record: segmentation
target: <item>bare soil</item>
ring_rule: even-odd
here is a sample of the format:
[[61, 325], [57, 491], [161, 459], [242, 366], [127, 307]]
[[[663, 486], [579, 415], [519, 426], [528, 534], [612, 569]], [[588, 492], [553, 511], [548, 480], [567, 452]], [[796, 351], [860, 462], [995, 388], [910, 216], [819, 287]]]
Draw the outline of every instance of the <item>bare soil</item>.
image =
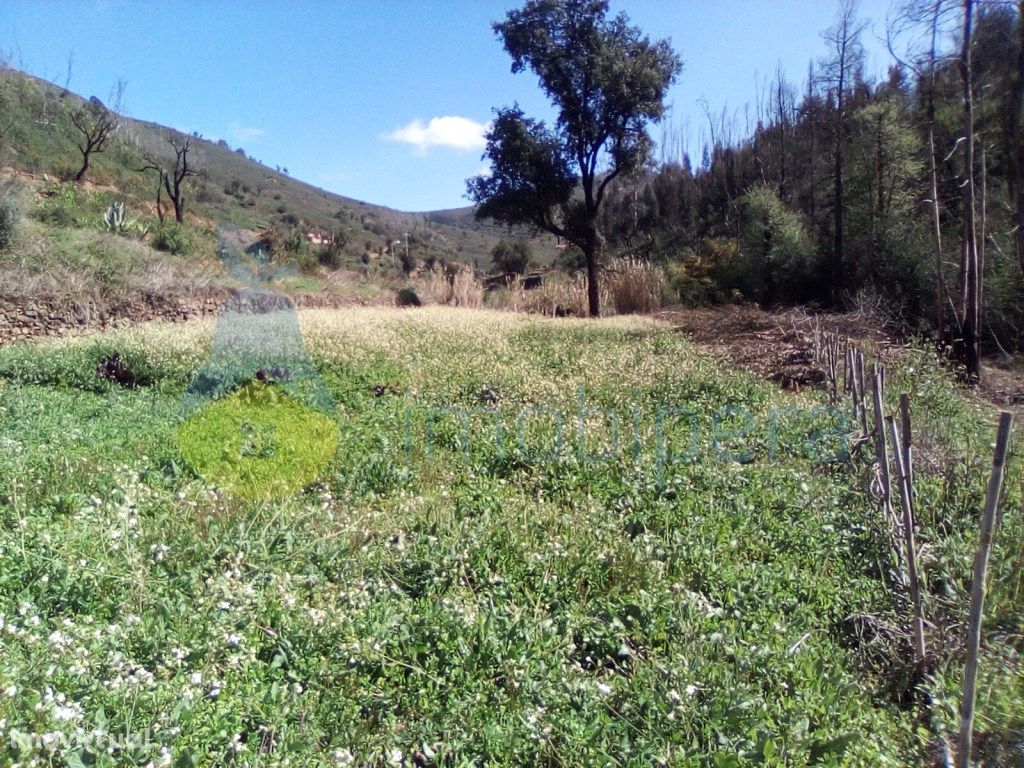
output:
[[[678, 331], [730, 364], [776, 382], [784, 388], [797, 391], [807, 387], [823, 387], [826, 374], [815, 361], [814, 342], [816, 332], [830, 332], [862, 343], [869, 342], [884, 357], [897, 354], [908, 341], [882, 321], [866, 313], [847, 313], [811, 312], [801, 309], [767, 311], [748, 305], [731, 305], [723, 307], [694, 309], [686, 308], [668, 309], [655, 313], [655, 317], [671, 323]], [[984, 366], [981, 386], [978, 392], [984, 399], [999, 406], [1024, 412], [1024, 363], [1008, 364], [992, 360]]]

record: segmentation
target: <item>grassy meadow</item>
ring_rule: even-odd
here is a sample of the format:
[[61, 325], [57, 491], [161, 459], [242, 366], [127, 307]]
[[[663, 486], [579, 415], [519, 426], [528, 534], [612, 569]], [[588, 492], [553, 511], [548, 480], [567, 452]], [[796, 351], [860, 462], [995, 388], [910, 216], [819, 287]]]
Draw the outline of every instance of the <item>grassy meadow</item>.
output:
[[[209, 354], [215, 321], [163, 325], [0, 348], [0, 765], [16, 766], [903, 766], [920, 764], [933, 736], [913, 702], [906, 604], [882, 578], [892, 564], [866, 457], [846, 439], [845, 413], [827, 407], [823, 392], [788, 393], [752, 376], [729, 370], [664, 325], [645, 318], [558, 320], [479, 310], [354, 308], [300, 312], [305, 347], [337, 414], [338, 444], [317, 482], [284, 499], [238, 498], [195, 474], [174, 443], [182, 398]], [[939, 660], [928, 677], [937, 721], [954, 728], [962, 662], [958, 649], [994, 428], [994, 409], [966, 400], [923, 351], [890, 370], [890, 394], [912, 392], [931, 646]], [[1017, 764], [1024, 725], [1024, 674], [1018, 664], [1024, 615], [1020, 449], [1008, 473], [1004, 520], [994, 550], [979, 698], [978, 742], [996, 764]], [[127, 390], [95, 376], [96, 363], [116, 350], [141, 384]]]

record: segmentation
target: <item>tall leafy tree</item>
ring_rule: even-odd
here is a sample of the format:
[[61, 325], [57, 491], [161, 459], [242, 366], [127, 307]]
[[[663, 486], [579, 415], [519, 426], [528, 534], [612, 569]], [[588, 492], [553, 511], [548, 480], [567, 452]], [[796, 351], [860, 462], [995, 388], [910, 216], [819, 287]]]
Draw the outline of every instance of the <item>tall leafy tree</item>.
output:
[[526, 224], [564, 239], [581, 250], [587, 267], [589, 313], [599, 315], [598, 267], [604, 241], [598, 225], [600, 208], [609, 184], [617, 177], [639, 171], [650, 158], [651, 142], [646, 125], [664, 116], [664, 95], [682, 67], [668, 40], [651, 41], [622, 14], [610, 18], [607, 0], [529, 0], [522, 9], [509, 12], [505, 21], [493, 25], [512, 61], [514, 74], [531, 68], [559, 114], [554, 127], [528, 117], [516, 106], [499, 110], [487, 136], [486, 156], [493, 173], [468, 180], [469, 195], [477, 205], [476, 216], [508, 224]]

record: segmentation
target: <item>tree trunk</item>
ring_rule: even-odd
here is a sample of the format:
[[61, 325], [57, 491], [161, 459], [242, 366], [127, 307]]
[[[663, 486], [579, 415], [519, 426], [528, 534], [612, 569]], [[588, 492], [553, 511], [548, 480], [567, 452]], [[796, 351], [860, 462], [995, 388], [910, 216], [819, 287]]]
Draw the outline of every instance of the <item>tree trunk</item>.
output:
[[979, 334], [981, 277], [978, 270], [977, 236], [975, 218], [975, 180], [973, 95], [971, 51], [973, 16], [973, 0], [963, 0], [963, 45], [959, 64], [963, 88], [963, 121], [965, 144], [965, 152], [963, 193], [963, 208], [962, 279], [963, 283], [962, 332], [962, 360], [965, 365], [968, 379], [975, 383], [980, 381], [980, 339]]
[[839, 305], [844, 279], [843, 232], [843, 186], [842, 179], [843, 163], [841, 143], [841, 129], [838, 124], [836, 128], [834, 166], [834, 204], [834, 226], [833, 241], [834, 265], [833, 302]]
[[77, 183], [81, 182], [84, 178], [89, 168], [89, 162], [90, 158], [89, 153], [83, 153], [83, 159], [82, 166], [73, 179]]
[[584, 249], [584, 255], [586, 260], [587, 272], [588, 308], [589, 315], [596, 318], [600, 316], [599, 280], [598, 276], [597, 253], [597, 248], [595, 243], [591, 242]]
[[1010, 175], [1015, 195], [1016, 229], [1016, 243], [1017, 255], [1022, 276], [1024, 276], [1024, 137], [1021, 124], [1024, 107], [1024, 0], [1018, 0], [1018, 20], [1019, 32], [1016, 88], [1013, 97], [1011, 116], [1012, 154]]
[[834, 301], [838, 304], [840, 302], [844, 279], [843, 224], [843, 159], [844, 95], [846, 80], [848, 29], [844, 21], [842, 45], [838, 61], [839, 73], [836, 92], [835, 160], [834, 165], [834, 247], [836, 274], [836, 280]]
[[949, 337], [947, 330], [945, 304], [946, 287], [943, 273], [942, 252], [942, 237], [937, 174], [937, 163], [934, 130], [935, 115], [934, 104], [934, 91], [930, 89], [928, 111], [928, 137], [931, 198], [935, 277], [934, 286], [935, 333], [944, 335], [947, 342]]
[[846, 66], [847, 29], [842, 32], [844, 37], [838, 60], [838, 77], [836, 91], [836, 115], [834, 131], [834, 170], [833, 189], [834, 199], [833, 203], [834, 221], [833, 244], [834, 271], [833, 302], [839, 305], [844, 281], [843, 227], [843, 159], [842, 147], [844, 117], [844, 97]]
[[174, 199], [175, 217], [177, 223], [181, 224], [185, 222], [184, 199], [180, 195]]
[[164, 214], [162, 200], [162, 188], [163, 180], [161, 176], [157, 186], [156, 207], [159, 224], [164, 224]]

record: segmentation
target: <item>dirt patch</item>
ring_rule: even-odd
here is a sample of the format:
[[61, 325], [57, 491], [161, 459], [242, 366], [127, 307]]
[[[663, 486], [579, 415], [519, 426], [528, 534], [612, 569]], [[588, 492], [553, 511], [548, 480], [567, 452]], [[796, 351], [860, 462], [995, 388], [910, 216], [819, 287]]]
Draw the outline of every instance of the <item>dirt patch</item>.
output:
[[733, 305], [707, 309], [672, 309], [656, 313], [655, 317], [668, 321], [689, 338], [737, 367], [778, 383], [786, 389], [799, 390], [808, 386], [819, 386], [825, 383], [825, 372], [815, 361], [814, 347], [816, 335], [827, 332], [856, 339], [870, 338], [879, 345], [889, 344], [889, 337], [874, 323], [868, 323], [864, 317], [831, 313], [811, 313], [797, 309], [780, 312], [768, 312], [755, 307]]
[[[653, 315], [670, 323], [694, 342], [708, 349], [716, 356], [743, 370], [749, 371], [791, 390], [822, 386], [826, 380], [825, 372], [814, 359], [815, 336], [825, 332], [869, 344], [884, 358], [897, 353], [907, 342], [882, 322], [866, 313], [815, 313], [800, 309], [766, 311], [755, 307], [734, 305], [707, 309], [667, 309]], [[1024, 367], [1018, 362], [1015, 367], [991, 363], [984, 366], [982, 385], [979, 392], [986, 400], [1003, 407], [1024, 408]]]

